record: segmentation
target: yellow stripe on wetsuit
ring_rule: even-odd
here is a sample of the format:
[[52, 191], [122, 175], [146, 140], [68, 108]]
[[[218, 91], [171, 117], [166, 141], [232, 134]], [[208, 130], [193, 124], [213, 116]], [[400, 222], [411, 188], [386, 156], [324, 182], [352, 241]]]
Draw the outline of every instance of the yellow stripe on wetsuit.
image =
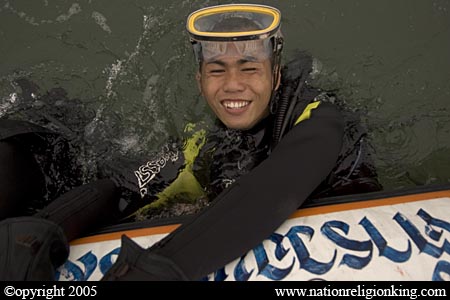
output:
[[311, 116], [311, 112], [312, 110], [317, 108], [320, 104], [320, 101], [314, 101], [316, 102], [309, 103], [306, 107], [302, 113], [297, 119], [294, 124], [294, 126], [301, 122], [310, 118]]

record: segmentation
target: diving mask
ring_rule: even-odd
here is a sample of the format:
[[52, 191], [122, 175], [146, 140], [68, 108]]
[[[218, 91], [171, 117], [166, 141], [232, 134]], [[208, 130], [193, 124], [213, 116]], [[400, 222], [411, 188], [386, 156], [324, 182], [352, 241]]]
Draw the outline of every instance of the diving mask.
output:
[[279, 10], [270, 6], [247, 4], [230, 4], [209, 7], [198, 10], [189, 15], [187, 22], [187, 29], [190, 35], [195, 54], [198, 61], [208, 61], [226, 53], [232, 48], [233, 53], [236, 53], [241, 56], [258, 60], [263, 60], [269, 58], [274, 54], [278, 55], [282, 47], [282, 38], [280, 30], [280, 22], [281, 16]]

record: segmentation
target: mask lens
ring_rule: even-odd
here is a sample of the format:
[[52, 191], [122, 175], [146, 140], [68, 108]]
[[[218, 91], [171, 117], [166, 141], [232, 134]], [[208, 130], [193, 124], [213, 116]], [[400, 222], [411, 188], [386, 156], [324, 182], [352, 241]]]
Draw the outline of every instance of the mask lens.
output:
[[248, 59], [250, 58], [257, 61], [262, 61], [271, 57], [272, 48], [270, 40], [264, 40], [239, 41], [233, 42], [201, 42], [201, 53], [203, 60], [208, 61], [212, 60], [224, 55], [231, 56], [237, 56]]

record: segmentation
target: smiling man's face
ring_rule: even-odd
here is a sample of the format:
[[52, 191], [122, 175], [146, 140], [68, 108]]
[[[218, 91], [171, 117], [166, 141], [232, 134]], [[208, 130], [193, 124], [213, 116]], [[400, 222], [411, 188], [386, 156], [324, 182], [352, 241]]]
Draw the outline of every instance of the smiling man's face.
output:
[[200, 91], [217, 117], [229, 128], [244, 130], [250, 129], [269, 114], [269, 104], [273, 86], [272, 77], [272, 71], [270, 58], [254, 56], [243, 56], [234, 43], [229, 43], [221, 54], [203, 61], [200, 70], [196, 76]]

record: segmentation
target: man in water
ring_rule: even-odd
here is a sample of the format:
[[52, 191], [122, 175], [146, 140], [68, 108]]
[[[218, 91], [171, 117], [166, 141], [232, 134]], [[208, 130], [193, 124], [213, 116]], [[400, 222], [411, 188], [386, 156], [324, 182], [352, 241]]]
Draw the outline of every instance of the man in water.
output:
[[[199, 67], [196, 78], [201, 93], [218, 119], [217, 128], [207, 133], [196, 130], [183, 146], [169, 142], [156, 157], [142, 165], [126, 161], [117, 161], [102, 168], [102, 177], [108, 178], [75, 189], [61, 196], [31, 218], [7, 219], [0, 223], [0, 237], [18, 236], [33, 226], [47, 228], [47, 232], [30, 234], [25, 245], [39, 254], [41, 265], [33, 269], [25, 276], [21, 270], [0, 271], [1, 279], [38, 279], [42, 276], [51, 276], [51, 268], [44, 269], [42, 265], [54, 267], [62, 263], [67, 255], [65, 236], [70, 240], [92, 226], [95, 220], [108, 218], [119, 205], [123, 215], [139, 219], [151, 216], [161, 207], [168, 207], [175, 202], [205, 201], [204, 208], [161, 241], [145, 250], [124, 236], [121, 251], [116, 262], [104, 276], [103, 280], [199, 280], [255, 247], [272, 233], [298, 208], [308, 199], [350, 192], [372, 191], [381, 188], [372, 173], [363, 174], [365, 165], [359, 158], [363, 157], [363, 138], [358, 138], [353, 151], [342, 151], [345, 124], [343, 116], [337, 107], [327, 101], [327, 96], [307, 85], [306, 80], [311, 70], [311, 59], [304, 56], [281, 69], [281, 55], [283, 40], [280, 29], [280, 12], [273, 7], [243, 4], [215, 6], [199, 10], [188, 16], [187, 27]], [[30, 252], [20, 252], [11, 260], [0, 262], [8, 270], [15, 260], [33, 262]], [[0, 247], [0, 253], [24, 246], [16, 240], [8, 238], [9, 243]], [[4, 147], [20, 147], [8, 137], [0, 145]], [[349, 153], [358, 153], [357, 158], [348, 165]], [[33, 240], [38, 240], [41, 247], [33, 248]]]

